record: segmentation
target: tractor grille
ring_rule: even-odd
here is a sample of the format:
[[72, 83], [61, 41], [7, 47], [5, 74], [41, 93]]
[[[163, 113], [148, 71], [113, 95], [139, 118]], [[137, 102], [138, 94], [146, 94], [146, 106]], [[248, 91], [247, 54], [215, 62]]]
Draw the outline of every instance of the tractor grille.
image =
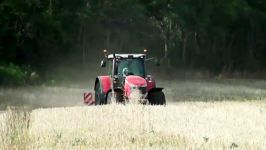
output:
[[147, 93], [146, 92], [146, 87], [139, 87], [140, 92], [143, 94]]
[[146, 87], [132, 87], [133, 90], [138, 90], [141, 94], [145, 94], [146, 92]]

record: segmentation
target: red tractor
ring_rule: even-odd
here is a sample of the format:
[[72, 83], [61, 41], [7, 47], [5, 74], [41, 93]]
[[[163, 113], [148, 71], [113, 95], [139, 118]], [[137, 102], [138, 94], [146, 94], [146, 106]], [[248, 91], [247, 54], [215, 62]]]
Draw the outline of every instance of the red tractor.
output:
[[[150, 59], [146, 59], [146, 54], [147, 50], [144, 50], [145, 54], [110, 54], [108, 55], [106, 50], [104, 50], [105, 58], [101, 62], [101, 67], [108, 67], [108, 75], [100, 76], [96, 78], [94, 87], [95, 93], [95, 99], [94, 101], [95, 105], [100, 105], [114, 103], [130, 103], [134, 101], [134, 103], [148, 104], [155, 105], [162, 105], [166, 104], [165, 97], [163, 92], [163, 88], [156, 87], [154, 78], [150, 75], [146, 75], [145, 65], [145, 61]], [[156, 64], [159, 65], [159, 63]]]

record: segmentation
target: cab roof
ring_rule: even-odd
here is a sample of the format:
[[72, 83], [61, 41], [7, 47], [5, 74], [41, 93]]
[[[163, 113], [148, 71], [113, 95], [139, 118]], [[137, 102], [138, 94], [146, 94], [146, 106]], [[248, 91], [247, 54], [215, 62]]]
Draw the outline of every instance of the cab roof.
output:
[[[115, 57], [120, 58], [145, 58], [146, 54], [115, 54]], [[113, 54], [110, 54], [106, 57], [109, 59], [113, 59], [114, 58]]]

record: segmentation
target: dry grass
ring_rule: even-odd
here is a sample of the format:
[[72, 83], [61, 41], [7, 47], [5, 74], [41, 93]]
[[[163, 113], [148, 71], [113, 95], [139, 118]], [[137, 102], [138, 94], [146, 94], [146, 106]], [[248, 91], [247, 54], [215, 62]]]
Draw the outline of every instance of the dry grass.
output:
[[30, 112], [22, 109], [14, 108], [8, 108], [8, 109], [5, 113], [0, 115], [1, 124], [0, 125], [0, 134], [1, 132], [0, 141], [0, 145], [1, 149], [8, 149], [6, 150], [18, 149], [22, 150], [27, 149], [30, 141], [29, 129], [30, 125]]
[[[21, 99], [29, 104], [36, 104], [34, 107], [46, 106], [45, 107], [53, 106], [54, 108], [38, 108], [31, 111], [13, 109], [9, 109], [4, 113], [0, 113], [0, 149], [113, 149], [224, 149], [266, 149], [266, 92], [265, 81], [256, 81], [228, 80], [224, 81], [169, 81], [159, 82], [159, 86], [164, 84], [168, 105], [164, 106], [122, 105], [117, 105], [82, 107], [82, 93], [85, 88], [47, 87], [32, 87], [12, 89], [0, 89], [0, 100], [7, 99], [17, 98], [13, 103], [17, 102]], [[57, 106], [65, 106], [69, 107], [55, 108]]]
[[[61, 108], [39, 109], [33, 110], [30, 117], [30, 126], [26, 132], [19, 132], [24, 136], [29, 136], [30, 142], [25, 142], [28, 149], [231, 149], [235, 148], [240, 149], [266, 149], [266, 102], [254, 101], [252, 102], [215, 102], [211, 103], [199, 102], [183, 102], [176, 105], [160, 106], [124, 105], [114, 105], [95, 107], [71, 107]], [[12, 143], [9, 140], [4, 142]]]

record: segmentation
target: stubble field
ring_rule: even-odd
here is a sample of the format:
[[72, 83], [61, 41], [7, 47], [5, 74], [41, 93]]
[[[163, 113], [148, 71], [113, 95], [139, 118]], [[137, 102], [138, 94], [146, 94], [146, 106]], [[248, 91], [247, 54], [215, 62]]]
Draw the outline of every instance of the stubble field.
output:
[[[166, 88], [165, 91], [168, 102], [166, 106], [120, 105], [96, 106], [83, 106], [81, 100], [85, 87], [32, 87], [12, 89], [2, 89], [0, 94], [1, 100], [5, 100], [6, 105], [8, 99], [16, 98], [16, 100], [8, 101], [10, 103], [28, 106], [16, 108], [10, 107], [0, 115], [0, 148], [3, 149], [266, 149], [266, 82], [257, 80], [220, 80], [218, 81], [166, 81], [158, 83]], [[6, 106], [2, 102], [3, 110]], [[21, 100], [24, 104], [20, 104]]]

